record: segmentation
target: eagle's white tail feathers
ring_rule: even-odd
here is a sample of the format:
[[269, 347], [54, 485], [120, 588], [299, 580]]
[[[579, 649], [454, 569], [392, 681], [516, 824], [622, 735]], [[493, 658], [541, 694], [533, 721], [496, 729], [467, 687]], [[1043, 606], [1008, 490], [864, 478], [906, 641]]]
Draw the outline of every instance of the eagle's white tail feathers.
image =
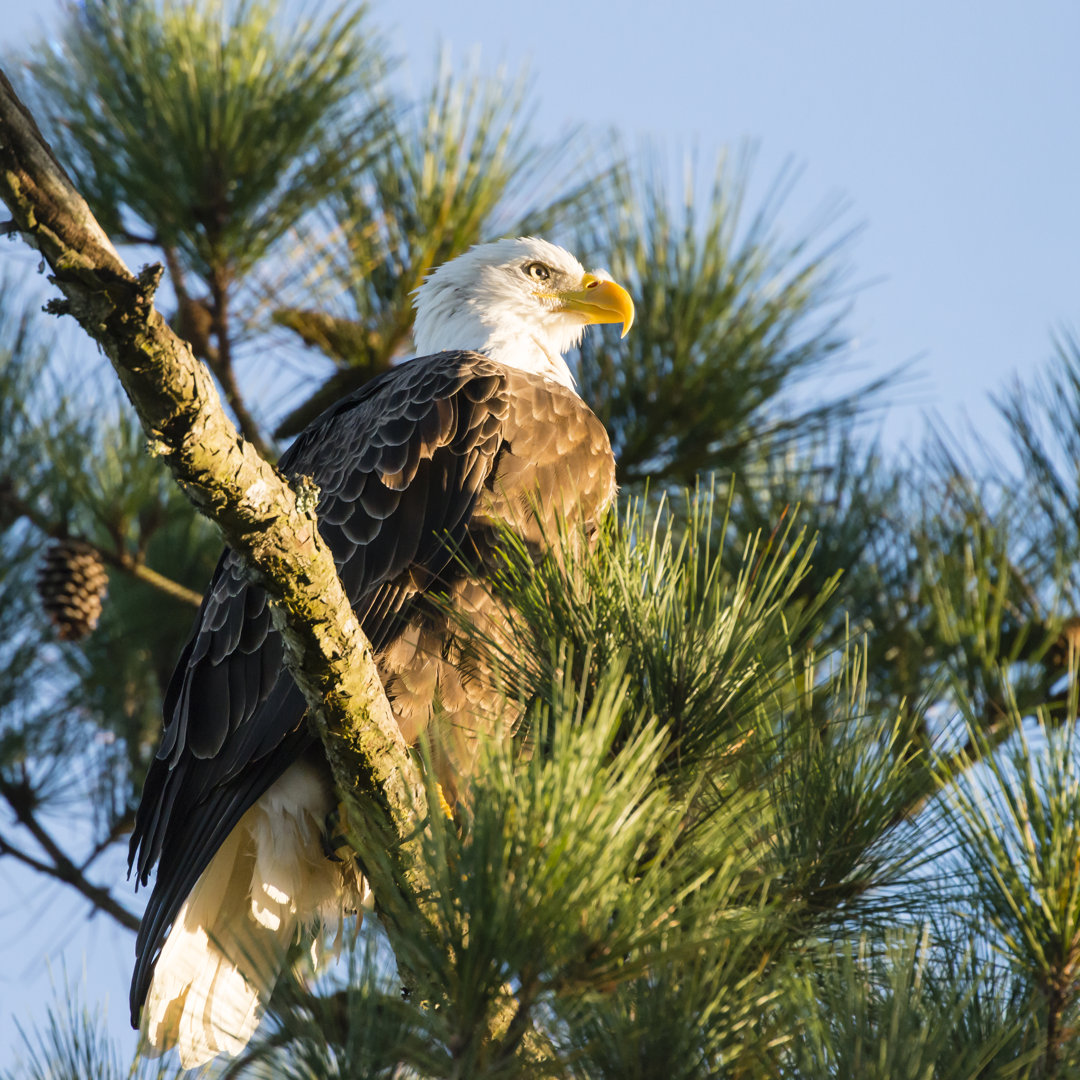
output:
[[184, 1068], [200, 1065], [219, 1053], [238, 1054], [254, 1033], [288, 953], [302, 927], [338, 925], [339, 933], [347, 911], [356, 909], [362, 881], [349, 864], [329, 861], [323, 852], [321, 834], [331, 803], [330, 788], [318, 769], [305, 761], [293, 765], [242, 818], [204, 871], [181, 909], [158, 958], [142, 1014], [142, 1027], [152, 1055], [176, 1045]]

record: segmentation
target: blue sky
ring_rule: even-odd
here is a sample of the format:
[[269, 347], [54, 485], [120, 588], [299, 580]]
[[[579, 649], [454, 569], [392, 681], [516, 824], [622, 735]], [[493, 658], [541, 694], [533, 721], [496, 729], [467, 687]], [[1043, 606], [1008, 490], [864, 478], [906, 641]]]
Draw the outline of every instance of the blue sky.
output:
[[528, 7], [484, 0], [467, 4], [411, 3], [408, 26], [400, 25], [390, 36], [415, 76], [423, 76], [439, 40], [463, 57], [477, 44], [489, 64], [528, 65], [540, 104], [539, 127], [548, 135], [579, 121], [656, 141], [675, 159], [690, 146], [707, 162], [717, 148], [750, 138], [760, 144], [758, 176], [764, 183], [789, 156], [804, 169], [786, 218], [796, 230], [815, 206], [838, 194], [851, 205], [848, 221], [863, 227], [850, 252], [857, 280], [866, 282], [849, 323], [860, 345], [858, 361], [875, 372], [914, 358], [925, 376], [888, 424], [891, 438], [918, 436], [923, 408], [937, 408], [952, 425], [966, 409], [980, 425], [991, 422], [984, 398], [1048, 356], [1052, 328], [1080, 322], [1080, 150], [1075, 131], [1080, 85], [1074, 45], [1080, 40], [1080, 6], [1066, 0], [1028, 4], [918, 1], [888, 5], [845, 0], [688, 3], [546, 4], [541, 18], [527, 20]]
[[[505, 0], [376, 2], [372, 18], [405, 64], [400, 76], [425, 85], [442, 44], [461, 62], [477, 54], [481, 68], [530, 71], [539, 135], [553, 137], [577, 124], [653, 142], [675, 161], [694, 147], [704, 164], [722, 147], [750, 138], [760, 144], [757, 175], [763, 185], [789, 157], [804, 170], [780, 223], [798, 231], [816, 206], [837, 195], [849, 202], [848, 224], [863, 226], [849, 252], [860, 290], [849, 325], [858, 343], [855, 362], [872, 374], [913, 359], [924, 376], [889, 415], [888, 441], [918, 438], [924, 409], [935, 409], [952, 429], [967, 415], [981, 430], [995, 431], [986, 393], [1005, 389], [1016, 373], [1026, 377], [1050, 355], [1050, 331], [1061, 325], [1080, 327], [1080, 144], [1075, 125], [1080, 109], [1080, 5], [1071, 0], [1029, 3], [912, 0], [888, 5], [849, 0], [726, 2], [657, 2], [508, 4]], [[108, 992], [114, 1028], [123, 1031], [130, 944], [59, 891], [5, 867], [0, 933], [0, 1062], [16, 1039], [9, 1009], [25, 1020], [42, 1016], [49, 993], [43, 926], [60, 926], [50, 961], [78, 978], [86, 963], [91, 1000]], [[0, 46], [15, 49], [56, 13], [56, 0], [0, 0]]]

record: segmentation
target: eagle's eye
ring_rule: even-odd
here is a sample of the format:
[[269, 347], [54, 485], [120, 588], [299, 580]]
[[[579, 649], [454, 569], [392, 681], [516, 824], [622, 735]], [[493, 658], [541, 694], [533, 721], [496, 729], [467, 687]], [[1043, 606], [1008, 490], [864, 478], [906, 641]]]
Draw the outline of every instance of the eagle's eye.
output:
[[530, 277], [538, 281], [549, 281], [552, 272], [549, 267], [542, 263], [538, 262], [532, 262], [527, 264], [524, 268], [525, 273]]

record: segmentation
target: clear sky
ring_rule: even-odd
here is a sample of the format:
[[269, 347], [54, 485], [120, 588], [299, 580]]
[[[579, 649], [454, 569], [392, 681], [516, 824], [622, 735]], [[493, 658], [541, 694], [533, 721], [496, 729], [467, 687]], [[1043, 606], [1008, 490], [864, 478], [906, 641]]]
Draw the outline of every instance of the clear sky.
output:
[[[510, 3], [505, 0], [374, 0], [373, 20], [405, 63], [403, 76], [423, 87], [442, 44], [461, 62], [479, 52], [480, 68], [528, 69], [533, 83], [538, 134], [551, 137], [577, 123], [655, 142], [675, 159], [695, 147], [704, 164], [720, 148], [749, 138], [760, 143], [758, 176], [764, 183], [788, 157], [803, 167], [802, 179], [781, 223], [797, 230], [816, 206], [839, 194], [851, 205], [849, 224], [864, 226], [850, 252], [861, 290], [849, 325], [859, 341], [856, 361], [873, 373], [913, 359], [925, 377], [889, 418], [889, 440], [918, 436], [923, 409], [934, 408], [955, 428], [966, 413], [979, 427], [993, 427], [986, 392], [1006, 389], [1014, 374], [1027, 375], [1048, 356], [1050, 331], [1061, 325], [1080, 327], [1080, 143], [1076, 128], [1080, 107], [1080, 5], [1073, 0], [1038, 0], [1022, 5], [1002, 0], [912, 0], [900, 5], [860, 0], [728, 0]], [[0, 916], [0, 1062], [16, 1039], [10, 1016], [41, 1017], [49, 994], [45, 950], [78, 978], [86, 961], [91, 999], [108, 991], [114, 1028], [122, 1029], [131, 941], [83, 919], [83, 907], [5, 866]], [[16, 48], [56, 14], [56, 0], [0, 0], [0, 47]]]
[[[850, 222], [864, 227], [851, 251], [858, 280], [871, 283], [860, 295], [850, 324], [862, 346], [859, 359], [875, 372], [914, 358], [927, 377], [918, 388], [917, 405], [937, 407], [952, 421], [964, 407], [981, 420], [986, 392], [1048, 356], [1049, 330], [1063, 323], [1080, 324], [1080, 147], [1075, 130], [1080, 101], [1080, 6], [1070, 0], [1026, 4], [930, 0], [880, 5], [859, 0], [705, 2], [549, 3], [535, 20], [524, 15], [535, 6], [476, 0], [468, 4], [409, 3], [410, 18], [391, 37], [414, 74], [422, 76], [439, 40], [464, 57], [478, 42], [485, 61], [530, 68], [541, 105], [539, 121], [548, 132], [582, 121], [655, 140], [674, 156], [694, 146], [707, 161], [715, 149], [748, 138], [760, 142], [759, 177], [766, 180], [789, 155], [805, 169], [789, 214], [796, 229], [809, 209], [840, 193], [851, 205]], [[891, 434], [916, 434], [921, 408], [909, 408], [892, 419]]]

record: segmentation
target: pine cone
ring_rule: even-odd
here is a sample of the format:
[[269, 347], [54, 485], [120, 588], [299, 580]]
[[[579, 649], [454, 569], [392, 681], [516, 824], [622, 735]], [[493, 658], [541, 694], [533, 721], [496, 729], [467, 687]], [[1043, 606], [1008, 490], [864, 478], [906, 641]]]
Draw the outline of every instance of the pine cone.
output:
[[1052, 672], [1060, 672], [1067, 668], [1080, 653], [1080, 617], [1072, 616], [1063, 622], [1061, 635], [1050, 647], [1047, 653], [1045, 662], [1048, 669]]
[[36, 585], [44, 610], [56, 628], [60, 641], [81, 641], [94, 630], [100, 617], [108, 584], [108, 576], [104, 565], [95, 549], [84, 541], [70, 538], [51, 542], [46, 549], [38, 573]]

